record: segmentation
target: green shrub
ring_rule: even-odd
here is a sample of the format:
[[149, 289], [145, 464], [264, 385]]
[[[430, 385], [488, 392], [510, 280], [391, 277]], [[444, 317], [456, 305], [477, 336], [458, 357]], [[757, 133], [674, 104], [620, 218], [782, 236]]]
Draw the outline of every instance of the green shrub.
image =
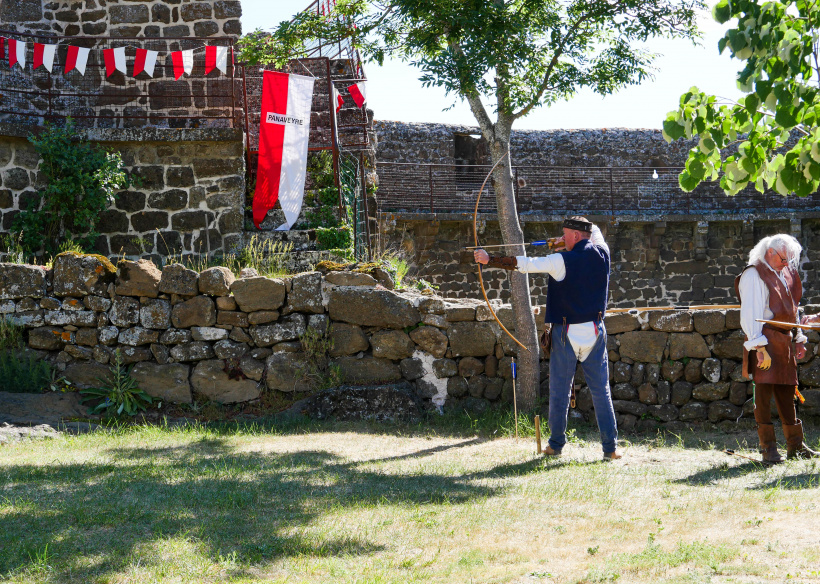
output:
[[334, 183], [333, 157], [330, 151], [309, 152], [307, 164], [307, 172], [314, 188], [333, 187]]
[[149, 395], [139, 388], [135, 380], [131, 378], [129, 369], [123, 365], [121, 353], [118, 349], [115, 353], [115, 364], [110, 367], [111, 377], [104, 379], [99, 379], [101, 387], [85, 389], [80, 390], [84, 401], [103, 400], [89, 411], [94, 414], [101, 413], [119, 416], [126, 414], [133, 417], [138, 411], [144, 411], [153, 401]]
[[28, 252], [43, 252], [54, 255], [59, 251], [60, 242], [72, 238], [85, 250], [91, 249], [98, 235], [96, 228], [104, 210], [112, 203], [116, 192], [129, 186], [130, 182], [119, 153], [107, 151], [92, 144], [75, 131], [74, 122], [69, 119], [64, 128], [47, 124], [45, 131], [38, 135], [32, 135], [28, 138], [41, 158], [40, 171], [44, 176], [47, 186], [40, 190], [37, 197], [29, 200], [26, 208], [14, 218], [13, 231], [21, 233], [21, 246]]
[[0, 391], [16, 393], [40, 393], [50, 385], [52, 376], [49, 363], [30, 354], [26, 355], [19, 355], [12, 351], [2, 351], [0, 355]]
[[16, 324], [4, 315], [0, 315], [0, 351], [4, 351], [10, 349], [15, 349], [21, 346], [23, 341], [23, 327]]
[[325, 228], [320, 227], [316, 228], [317, 249], [322, 250], [348, 249], [353, 247], [353, 233], [352, 228], [348, 225], [343, 225], [345, 226]]

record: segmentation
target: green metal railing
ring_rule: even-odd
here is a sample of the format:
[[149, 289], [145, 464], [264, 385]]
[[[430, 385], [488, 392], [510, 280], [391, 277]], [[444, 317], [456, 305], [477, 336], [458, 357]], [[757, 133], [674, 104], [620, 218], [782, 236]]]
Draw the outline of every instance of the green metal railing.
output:
[[370, 257], [369, 235], [364, 174], [364, 163], [362, 154], [340, 151], [338, 161], [339, 182], [341, 193], [347, 216], [347, 222], [351, 227], [353, 232], [354, 254], [357, 261], [369, 261]]

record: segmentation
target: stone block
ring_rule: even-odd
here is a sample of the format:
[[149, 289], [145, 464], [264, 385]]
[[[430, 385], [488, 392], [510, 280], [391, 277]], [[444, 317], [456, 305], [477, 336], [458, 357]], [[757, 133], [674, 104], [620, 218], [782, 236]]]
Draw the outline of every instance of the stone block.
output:
[[649, 326], [654, 330], [664, 332], [689, 332], [693, 330], [693, 322], [692, 313], [688, 311], [651, 311], [649, 314]]
[[61, 350], [66, 343], [72, 341], [72, 334], [60, 328], [50, 326], [46, 327], [45, 326], [32, 329], [28, 331], [28, 346], [34, 349], [47, 350], [52, 351]]
[[184, 296], [193, 296], [197, 295], [199, 291], [198, 286], [199, 275], [196, 271], [186, 268], [183, 264], [175, 263], [176, 264], [167, 265], [163, 268], [159, 288], [159, 292], [167, 294], [176, 294]]
[[171, 357], [178, 361], [196, 361], [214, 358], [214, 353], [213, 348], [207, 342], [195, 341], [174, 346], [170, 351]]
[[180, 211], [172, 215], [171, 220], [172, 229], [177, 231], [188, 232], [204, 229], [213, 229], [212, 224], [215, 215], [211, 212], [202, 210], [187, 210]]
[[740, 320], [740, 309], [731, 309], [726, 311], [726, 328], [730, 330], [737, 329], [741, 329]]
[[482, 361], [473, 357], [466, 357], [459, 360], [458, 365], [458, 374], [463, 377], [468, 378], [482, 374], [484, 371], [484, 365]]
[[207, 360], [198, 363], [191, 374], [191, 385], [196, 393], [218, 403], [236, 403], [249, 401], [260, 398], [260, 390], [256, 381], [248, 379], [232, 379], [224, 369], [224, 363], [220, 360]]
[[448, 335], [452, 355], [458, 357], [472, 356], [477, 357], [483, 357], [493, 354], [497, 338], [494, 324], [487, 322], [453, 322], [448, 331]]
[[698, 333], [672, 333], [670, 339], [670, 350], [669, 357], [674, 360], [679, 360], [685, 358], [698, 358], [703, 359], [711, 356], [711, 353], [703, 337]]
[[68, 365], [62, 375], [69, 381], [77, 387], [83, 389], [93, 387], [98, 387], [106, 380], [110, 379], [110, 371], [108, 367], [95, 362], [79, 362]]
[[112, 303], [110, 299], [103, 297], [90, 295], [83, 298], [83, 303], [86, 308], [95, 312], [107, 312], [111, 307]]
[[0, 300], [11, 299], [20, 299], [28, 297], [39, 298], [46, 296], [46, 271], [45, 267], [19, 264], [0, 263]]
[[638, 395], [640, 403], [649, 404], [658, 404], [658, 400], [657, 391], [655, 387], [648, 383], [643, 383], [638, 389]]
[[285, 314], [292, 312], [298, 312], [316, 314], [320, 314], [324, 313], [324, 307], [322, 303], [322, 295], [321, 291], [322, 277], [320, 273], [316, 272], [308, 272], [310, 273], [299, 274], [293, 277], [291, 281], [291, 287], [287, 295], [287, 304], [283, 312]]
[[186, 343], [192, 341], [192, 335], [189, 330], [169, 329], [160, 334], [159, 342], [165, 345], [169, 345]]
[[90, 294], [98, 296], [107, 294], [108, 286], [116, 279], [116, 269], [107, 258], [100, 256], [80, 254], [71, 252], [65, 252], [58, 255], [54, 260], [52, 272], [54, 295], [61, 296], [82, 297]]
[[246, 313], [230, 311], [218, 310], [217, 313], [217, 325], [225, 325], [243, 327], [247, 328], [249, 325], [248, 315]]
[[167, 229], [169, 222], [169, 217], [167, 212], [163, 211], [140, 211], [132, 215], [130, 220], [133, 230], [138, 233], [147, 233]]
[[476, 308], [478, 304], [471, 305], [457, 304], [447, 302], [445, 303], [444, 316], [448, 322], [455, 322], [476, 321]]
[[284, 303], [286, 290], [284, 282], [280, 279], [271, 279], [259, 276], [259, 277], [244, 278], [236, 280], [231, 284], [230, 289], [240, 309], [245, 312], [252, 312], [262, 310], [278, 310]]
[[370, 340], [373, 356], [379, 358], [384, 358], [394, 360], [400, 360], [412, 356], [415, 349], [415, 345], [408, 334], [399, 330], [390, 330], [386, 331], [380, 331], [373, 334]]
[[619, 351], [621, 358], [627, 357], [636, 361], [653, 363], [657, 363], [661, 362], [668, 337], [668, 333], [656, 331], [631, 331], [622, 334], [620, 338], [620, 349]]
[[628, 313], [621, 313], [619, 314], [607, 315], [604, 320], [605, 327], [608, 335], [613, 335], [636, 330], [640, 328], [640, 323], [637, 317]]
[[147, 5], [141, 4], [133, 4], [119, 5], [115, 4], [109, 7], [109, 22], [112, 24], [139, 24], [150, 22], [149, 11]]
[[342, 356], [332, 360], [332, 363], [339, 367], [344, 382], [354, 384], [364, 384], [397, 381], [401, 379], [401, 372], [398, 365], [387, 359], [382, 359], [369, 356], [365, 356], [361, 359], [351, 356]]
[[693, 313], [693, 322], [695, 330], [702, 335], [708, 335], [720, 333], [726, 330], [726, 316], [723, 311], [715, 310], [707, 310], [703, 311], [697, 311]]
[[679, 414], [678, 408], [670, 404], [663, 405], [650, 405], [647, 409], [647, 414], [663, 422], [668, 422], [677, 419]]
[[402, 360], [400, 363], [400, 370], [403, 378], [412, 381], [419, 379], [425, 375], [423, 363], [419, 358], [408, 358]]
[[112, 304], [109, 313], [109, 318], [112, 324], [119, 327], [128, 327], [140, 322], [140, 305], [138, 299], [125, 296], [115, 296], [112, 300]]
[[324, 278], [327, 283], [337, 286], [361, 287], [375, 287], [378, 282], [371, 276], [365, 273], [346, 271], [334, 271], [326, 274]]
[[216, 309], [213, 300], [206, 296], [195, 296], [195, 297], [173, 306], [171, 314], [171, 321], [174, 327], [180, 329], [190, 328], [194, 326], [207, 327], [214, 325], [216, 322]]
[[684, 369], [684, 377], [686, 381], [694, 384], [699, 383], [702, 379], [702, 369], [703, 361], [699, 359], [691, 359], [686, 365]]
[[116, 293], [122, 296], [130, 296], [156, 298], [159, 293], [159, 285], [162, 274], [153, 261], [142, 259], [137, 261], [121, 260], [117, 266], [118, 270], [116, 284]]
[[214, 4], [214, 18], [221, 20], [232, 18], [240, 18], [242, 13], [241, 4], [240, 0], [217, 0]]
[[171, 305], [169, 301], [162, 299], [148, 299], [145, 303], [140, 306], [140, 322], [143, 327], [150, 329], [169, 329], [171, 322]]
[[[266, 324], [277, 321], [280, 315], [279, 311], [264, 310], [260, 311], [257, 311], [247, 314], [247, 320], [249, 325], [259, 325]], [[239, 313], [243, 315], [247, 313]]]
[[219, 341], [227, 339], [229, 333], [227, 330], [219, 328], [203, 326], [197, 326], [191, 328], [192, 337], [194, 341]]
[[709, 403], [708, 412], [708, 418], [710, 422], [715, 423], [724, 420], [736, 420], [742, 416], [743, 412], [742, 408], [728, 401], [722, 400]]
[[180, 13], [183, 20], [187, 22], [193, 22], [199, 20], [210, 20], [212, 17], [212, 8], [210, 2], [193, 2], [195, 3], [183, 4], [181, 7]]
[[286, 341], [298, 340], [306, 331], [306, 324], [304, 316], [298, 313], [282, 317], [277, 324], [252, 326], [250, 328], [250, 334], [257, 346], [266, 347]]
[[[167, 191], [152, 193], [148, 199], [148, 204], [151, 208], [169, 211], [175, 211], [185, 209], [188, 204], [188, 193], [180, 189], [172, 189]], [[169, 170], [170, 177], [170, 169]]]
[[158, 342], [160, 332], [139, 327], [134, 327], [132, 328], [121, 331], [118, 336], [118, 342], [121, 344], [131, 346], [139, 346]]
[[332, 357], [336, 357], [355, 354], [360, 352], [365, 351], [369, 348], [369, 341], [360, 326], [336, 322], [331, 325], [329, 336], [331, 343], [331, 347], [328, 354]]
[[402, 296], [392, 291], [358, 287], [338, 287], [329, 291], [328, 312], [331, 320], [346, 322], [363, 326], [400, 329], [417, 324], [420, 320], [420, 314], [411, 299]]
[[141, 389], [157, 400], [165, 402], [178, 403], [192, 403], [192, 394], [189, 380], [190, 366], [178, 363], [161, 365], [148, 362], [142, 362], [135, 364], [130, 373], [131, 377]]
[[214, 351], [217, 358], [222, 359], [239, 359], [249, 351], [249, 346], [245, 343], [240, 343], [226, 339], [218, 341], [214, 345]]
[[717, 383], [705, 383], [694, 387], [692, 391], [692, 398], [701, 401], [708, 402], [727, 399], [730, 389], [730, 384], [726, 382], [719, 382]]
[[708, 414], [708, 406], [701, 402], [691, 402], [681, 406], [679, 413], [679, 420], [686, 422], [694, 422], [707, 420]]
[[437, 328], [429, 326], [423, 326], [410, 331], [410, 337], [414, 343], [416, 343], [421, 350], [437, 358], [443, 357], [447, 351], [448, 343], [448, 338], [442, 331]]
[[704, 377], [708, 382], [715, 383], [721, 380], [721, 362], [717, 359], [711, 357], [704, 360], [701, 369], [703, 378]]
[[217, 266], [202, 271], [199, 276], [199, 292], [208, 295], [222, 297], [230, 296], [232, 285], [236, 279], [233, 273], [226, 267]]
[[633, 401], [621, 400], [613, 399], [613, 408], [617, 413], [628, 414], [638, 417], [642, 416], [647, 410], [647, 405]]
[[460, 398], [466, 396], [469, 390], [469, 388], [467, 380], [457, 376], [448, 378], [447, 383], [447, 395], [454, 398]]

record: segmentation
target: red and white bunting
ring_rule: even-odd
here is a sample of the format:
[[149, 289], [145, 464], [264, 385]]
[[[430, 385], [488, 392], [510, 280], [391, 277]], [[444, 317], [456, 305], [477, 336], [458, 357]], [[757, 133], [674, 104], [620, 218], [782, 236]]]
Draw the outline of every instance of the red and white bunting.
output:
[[227, 57], [228, 47], [220, 46], [206, 46], [205, 71], [205, 75], [209, 74], [214, 68], [220, 70], [223, 74], [227, 72]]
[[171, 52], [171, 56], [173, 67], [174, 77], [178, 80], [184, 73], [190, 75], [193, 68], [193, 50], [177, 51]]
[[335, 110], [337, 114], [341, 109], [343, 107], [344, 101], [343, 97], [339, 93], [335, 86], [336, 85], [332, 85], [333, 93], [333, 100], [336, 105]]
[[126, 74], [125, 47], [117, 47], [119, 48], [105, 49], [103, 52], [106, 71], [106, 77], [111, 76], [116, 70]]
[[8, 41], [9, 49], [9, 53], [8, 57], [9, 61], [9, 67], [11, 68], [18, 63], [21, 68], [25, 68], [26, 44], [25, 42], [9, 38]]
[[348, 87], [348, 91], [353, 99], [357, 106], [357, 107], [362, 108], [366, 102], [366, 93], [365, 86], [364, 82], [360, 82], [355, 84]]
[[148, 76], [153, 77], [155, 67], [158, 54], [158, 52], [144, 49], [137, 48], [133, 68], [132, 76], [135, 77], [144, 71]]
[[90, 49], [82, 47], [69, 46], [65, 66], [65, 72], [66, 74], [75, 69], [82, 75], [84, 75], [90, 51]]
[[34, 48], [33, 67], [35, 70], [41, 66], [43, 66], [51, 73], [52, 71], [55, 53], [57, 45], [34, 43]]

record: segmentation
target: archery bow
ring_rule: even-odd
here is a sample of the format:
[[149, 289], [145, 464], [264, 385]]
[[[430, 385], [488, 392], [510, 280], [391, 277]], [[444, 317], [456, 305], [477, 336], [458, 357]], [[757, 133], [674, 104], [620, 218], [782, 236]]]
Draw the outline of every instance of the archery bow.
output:
[[[483, 281], [481, 264], [477, 262], [477, 270], [480, 287], [487, 306], [494, 319], [505, 333], [524, 350], [528, 351], [530, 350], [514, 336], [507, 329], [500, 321], [490, 303], [485, 289]], [[477, 196], [473, 219], [474, 237], [474, 246], [479, 247], [477, 232], [477, 214], [482, 193], [492, 173], [499, 164], [507, 157], [511, 154], [508, 149], [508, 152], [500, 158], [492, 167], [483, 182]]]

